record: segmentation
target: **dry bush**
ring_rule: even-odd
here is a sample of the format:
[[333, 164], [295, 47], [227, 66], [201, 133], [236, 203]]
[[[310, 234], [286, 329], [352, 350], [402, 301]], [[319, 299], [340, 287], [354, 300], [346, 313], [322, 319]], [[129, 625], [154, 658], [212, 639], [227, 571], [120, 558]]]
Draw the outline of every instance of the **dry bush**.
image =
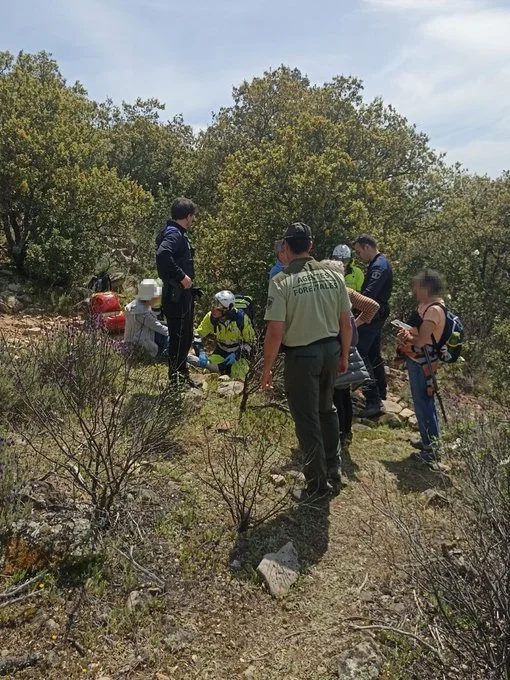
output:
[[206, 474], [201, 479], [226, 506], [236, 529], [241, 533], [260, 525], [278, 513], [287, 504], [289, 489], [278, 493], [275, 489], [270, 476], [281, 461], [281, 434], [282, 426], [279, 421], [283, 416], [271, 417], [267, 414], [250, 422], [239, 423], [237, 427], [220, 435], [212, 435], [210, 429], [204, 428]]
[[244, 387], [240, 404], [240, 414], [244, 413], [248, 409], [257, 409], [273, 407], [286, 413], [289, 413], [286, 400], [283, 377], [284, 359], [283, 354], [279, 354], [275, 362], [272, 370], [273, 376], [273, 388], [271, 392], [265, 396], [265, 400], [262, 404], [248, 405], [249, 398], [260, 392], [260, 381], [263, 365], [263, 347], [260, 343], [256, 348], [250, 363], [250, 369], [244, 381]]
[[94, 519], [101, 525], [107, 525], [115, 501], [139, 477], [142, 464], [168, 451], [172, 444], [175, 431], [181, 420], [184, 407], [182, 394], [169, 391], [167, 384], [159, 379], [154, 369], [145, 368], [145, 372], [137, 371], [135, 365], [121, 347], [98, 329], [92, 328], [81, 329], [65, 328], [49, 334], [21, 354], [11, 358], [19, 396], [18, 415], [13, 424], [23, 435], [35, 456], [50, 465], [50, 470], [69, 486], [71, 495], [90, 503]]
[[426, 663], [436, 670], [432, 677], [465, 678], [489, 680], [510, 680], [510, 445], [508, 424], [486, 417], [467, 423], [457, 423], [454, 427], [454, 465], [457, 488], [448, 498], [449, 505], [436, 517], [438, 526], [430, 526], [431, 517], [410, 504], [399, 503], [389, 496], [374, 502], [376, 509], [387, 518], [400, 539], [407, 557], [405, 563], [394, 564], [422, 598], [417, 610], [421, 644], [432, 652]]

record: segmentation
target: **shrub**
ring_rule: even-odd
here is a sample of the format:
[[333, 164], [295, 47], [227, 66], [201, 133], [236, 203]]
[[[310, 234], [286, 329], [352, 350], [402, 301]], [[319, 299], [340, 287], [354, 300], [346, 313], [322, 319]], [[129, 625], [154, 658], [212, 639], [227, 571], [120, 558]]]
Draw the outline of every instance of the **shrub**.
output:
[[149, 368], [139, 372], [124, 349], [96, 328], [65, 328], [47, 336], [29, 348], [21, 361], [14, 364], [20, 398], [20, 422], [24, 421], [23, 430], [30, 447], [41, 459], [49, 462], [62, 481], [71, 487], [72, 493], [90, 502], [94, 519], [107, 526], [112, 508], [119, 497], [139, 476], [143, 462], [168, 450], [184, 409], [181, 395], [171, 392]]

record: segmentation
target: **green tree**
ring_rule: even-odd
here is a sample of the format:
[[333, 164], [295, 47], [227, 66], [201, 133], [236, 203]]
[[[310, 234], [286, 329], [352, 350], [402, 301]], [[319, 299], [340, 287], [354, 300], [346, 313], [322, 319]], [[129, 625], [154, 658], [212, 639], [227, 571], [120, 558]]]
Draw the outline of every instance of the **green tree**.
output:
[[80, 276], [92, 266], [109, 241], [116, 235], [128, 238], [150, 209], [151, 198], [131, 182], [119, 179], [115, 170], [108, 170], [107, 165], [109, 146], [107, 137], [101, 129], [99, 111], [96, 104], [88, 99], [80, 83], [68, 87], [54, 60], [45, 52], [34, 55], [20, 53], [16, 59], [9, 53], [0, 54], [0, 223], [5, 236], [8, 255], [19, 271], [62, 283]]

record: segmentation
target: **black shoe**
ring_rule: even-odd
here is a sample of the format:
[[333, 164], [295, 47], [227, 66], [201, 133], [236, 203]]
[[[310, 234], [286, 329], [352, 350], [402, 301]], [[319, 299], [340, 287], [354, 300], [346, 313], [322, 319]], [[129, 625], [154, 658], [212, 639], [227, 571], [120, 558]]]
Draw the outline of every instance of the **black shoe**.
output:
[[314, 486], [309, 486], [303, 489], [292, 489], [291, 494], [295, 501], [300, 504], [310, 504], [310, 505], [327, 501], [329, 497], [334, 491], [333, 487], [328, 481], [324, 486], [318, 487]]
[[331, 484], [333, 487], [341, 485], [341, 472], [339, 466], [335, 466], [327, 469], [327, 482]]
[[382, 402], [374, 404], [367, 404], [365, 408], [359, 413], [359, 416], [365, 418], [372, 418], [384, 413], [385, 411], [383, 404]]

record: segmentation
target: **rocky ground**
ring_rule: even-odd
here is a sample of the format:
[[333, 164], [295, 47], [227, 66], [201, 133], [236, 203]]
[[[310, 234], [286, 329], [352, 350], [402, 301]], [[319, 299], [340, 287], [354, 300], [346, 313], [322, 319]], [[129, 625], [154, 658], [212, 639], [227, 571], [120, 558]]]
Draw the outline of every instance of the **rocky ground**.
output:
[[[358, 421], [341, 492], [322, 507], [298, 507], [285, 496], [299, 477], [292, 424], [284, 414], [267, 410], [246, 416], [270, 431], [279, 432], [278, 457], [264, 483], [265, 500], [283, 500], [281, 511], [251, 533], [238, 537], [222, 499], [210, 489], [204, 450], [220, 451], [225, 438], [238, 436], [238, 389], [227, 382], [194, 393], [195, 412], [182, 427], [172, 453], [159, 460], [149, 461], [135, 489], [124, 498], [111, 528], [93, 545], [87, 544], [87, 521], [74, 499], [63, 497], [54, 479], [40, 479], [26, 489], [33, 510], [16, 528], [10, 542], [4, 547], [0, 579], [0, 676], [16, 672], [16, 677], [47, 679], [89, 677], [97, 680], [191, 678], [273, 680], [387, 679], [407, 678], [423, 650], [410, 640], [363, 627], [386, 624], [403, 629], [415, 627], [417, 614], [415, 599], [397, 565], [406, 561], [405, 548], [383, 508], [408, 508], [433, 527], [444, 527], [456, 489], [449, 474], [432, 472], [409, 461], [409, 440], [414, 431], [404, 373], [391, 369], [392, 395], [379, 422]], [[3, 334], [16, 341], [31, 342], [64, 317], [22, 313], [0, 316]], [[276, 569], [259, 567], [264, 556], [286, 547], [284, 594], [280, 583], [270, 585]], [[19, 437], [14, 444], [22, 449], [27, 444]]]

